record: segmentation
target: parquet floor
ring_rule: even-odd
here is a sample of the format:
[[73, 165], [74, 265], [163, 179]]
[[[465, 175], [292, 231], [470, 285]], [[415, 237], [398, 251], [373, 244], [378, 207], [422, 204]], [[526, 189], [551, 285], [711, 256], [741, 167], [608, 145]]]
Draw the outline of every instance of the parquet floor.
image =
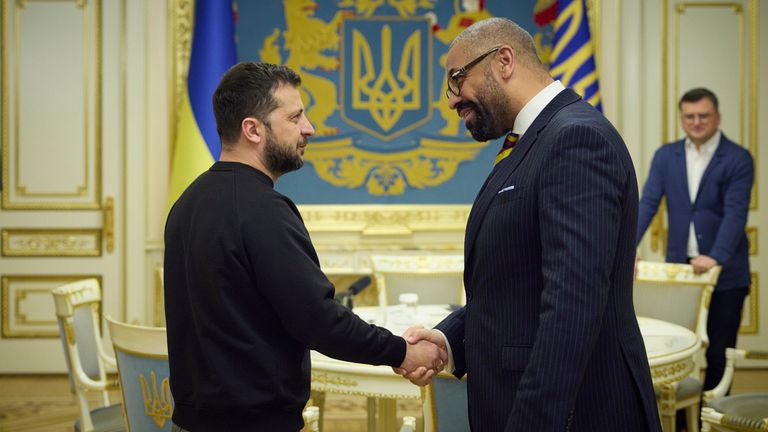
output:
[[[0, 432], [71, 432], [78, 413], [76, 401], [70, 394], [66, 377], [61, 375], [24, 375], [20, 376], [0, 375]], [[325, 432], [365, 432], [367, 423], [366, 416], [366, 399], [361, 397], [333, 395], [329, 394], [326, 398], [325, 413]], [[733, 389], [734, 394], [753, 391], [768, 391], [768, 370], [742, 370], [737, 371]], [[398, 403], [398, 416], [411, 415], [417, 417], [417, 422], [421, 424], [421, 407], [418, 402], [410, 401]], [[112, 401], [119, 401], [121, 395], [117, 392], [112, 392]]]
[[[79, 414], [76, 401], [69, 391], [66, 376], [58, 375], [28, 375], [18, 376], [0, 375], [0, 432], [72, 432], [74, 422]], [[324, 413], [326, 432], [365, 432], [367, 423], [367, 403], [364, 397], [334, 395], [330, 394], [326, 397]], [[415, 401], [398, 402], [398, 417], [408, 415], [415, 416], [420, 424], [422, 415], [420, 402]], [[121, 398], [120, 392], [112, 392], [110, 398], [111, 402], [119, 402]], [[97, 399], [93, 397], [94, 407]]]

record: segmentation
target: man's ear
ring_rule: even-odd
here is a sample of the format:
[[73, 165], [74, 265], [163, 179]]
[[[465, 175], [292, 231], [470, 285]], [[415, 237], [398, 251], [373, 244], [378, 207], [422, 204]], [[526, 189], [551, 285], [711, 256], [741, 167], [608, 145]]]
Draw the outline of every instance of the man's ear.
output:
[[497, 53], [496, 57], [496, 61], [500, 64], [500, 72], [501, 76], [504, 80], [508, 80], [511, 76], [516, 66], [517, 60], [517, 55], [513, 48], [506, 45], [501, 47]]
[[247, 117], [242, 120], [241, 125], [241, 133], [247, 140], [256, 144], [260, 143], [264, 139], [265, 129], [264, 124], [257, 119], [253, 117]]

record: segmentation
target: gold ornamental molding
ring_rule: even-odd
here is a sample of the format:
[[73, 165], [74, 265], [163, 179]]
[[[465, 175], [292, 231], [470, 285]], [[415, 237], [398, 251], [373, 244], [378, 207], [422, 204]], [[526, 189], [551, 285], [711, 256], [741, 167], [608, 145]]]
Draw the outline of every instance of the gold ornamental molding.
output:
[[651, 369], [652, 380], [655, 386], [661, 386], [679, 381], [693, 370], [693, 361], [689, 358], [671, 364]]
[[298, 207], [307, 227], [312, 232], [351, 232], [366, 236], [378, 236], [409, 235], [421, 231], [431, 231], [431, 232], [464, 230], [470, 210], [470, 205], [302, 205]]
[[[57, 338], [59, 334], [52, 296], [50, 292], [53, 288], [85, 278], [95, 278], [101, 281], [101, 275], [30, 275], [5, 275], [1, 278], [0, 287], [0, 309], [2, 313], [1, 330], [2, 338], [17, 338], [42, 339]], [[32, 301], [31, 296], [42, 297], [36, 301], [36, 305], [50, 308], [50, 319], [34, 319], [29, 317], [29, 312], [22, 309], [26, 303]]]
[[15, 323], [18, 325], [39, 325], [52, 326], [57, 324], [56, 319], [31, 319], [27, 317], [27, 314], [22, 312], [22, 302], [24, 302], [30, 294], [33, 295], [50, 294], [50, 290], [44, 289], [37, 289], [33, 288], [31, 289], [19, 289], [15, 297], [14, 307], [15, 315]]
[[325, 385], [345, 387], [358, 387], [358, 382], [352, 379], [336, 375], [329, 374], [324, 372], [314, 372], [314, 370], [311, 374], [311, 379], [312, 383], [316, 383], [319, 385]]
[[168, 79], [170, 92], [169, 98], [171, 102], [168, 115], [170, 137], [169, 142], [171, 146], [169, 154], [173, 155], [176, 140], [177, 108], [181, 103], [181, 99], [187, 80], [192, 41], [194, 20], [194, 0], [171, 0], [167, 3], [169, 8], [168, 15], [168, 39], [170, 45], [168, 51], [169, 55], [168, 62], [170, 75]]
[[[3, 179], [2, 198], [2, 209], [42, 209], [59, 210], [82, 209], [98, 209], [102, 186], [101, 169], [102, 150], [101, 146], [102, 112], [102, 21], [101, 0], [73, 0], [69, 2], [81, 11], [83, 23], [83, 39], [82, 43], [83, 65], [82, 81], [83, 89], [83, 164], [82, 183], [73, 186], [74, 190], [64, 191], [50, 191], [34, 190], [28, 185], [23, 184], [21, 173], [21, 153], [23, 146], [21, 134], [21, 90], [19, 82], [22, 75], [20, 70], [21, 56], [21, 13], [32, 3], [51, 3], [44, 0], [17, 0], [16, 2], [0, 1], [0, 22], [2, 26], [0, 56], [1, 60], [0, 77], [2, 94], [0, 120], [2, 127], [2, 175]], [[14, 86], [11, 93], [13, 103], [14, 135], [11, 141], [10, 134], [9, 65], [13, 67]], [[9, 4], [13, 4], [13, 42], [9, 41]], [[93, 195], [92, 201], [79, 201], [75, 198], [87, 197], [89, 193]], [[89, 152], [93, 135], [93, 157]], [[13, 147], [12, 158], [9, 149], [11, 142]], [[93, 172], [93, 184], [91, 184], [91, 168]], [[93, 111], [93, 120], [89, 117]], [[15, 198], [27, 198], [22, 201]], [[93, 130], [91, 135], [91, 120]]]
[[2, 229], [2, 256], [27, 257], [53, 257], [76, 256], [102, 256], [101, 241], [101, 229], [29, 229]]
[[166, 323], [165, 319], [164, 300], [164, 268], [162, 265], [158, 265], [155, 269], [154, 286], [154, 310], [153, 312], [154, 318], [153, 322], [156, 327], [165, 327]]
[[749, 245], [749, 255], [754, 256], [758, 254], [758, 229], [755, 225], [755, 227], [746, 227], [746, 234], [748, 239]]
[[[749, 319], [747, 323], [742, 322], [742, 324], [739, 330], [739, 334], [755, 334], [759, 333], [759, 280], [757, 272], [751, 272], [751, 283], [749, 288], [748, 303], [744, 306], [749, 314]], [[745, 313], [742, 312], [742, 319]]]
[[666, 197], [662, 197], [659, 207], [649, 226], [650, 240], [650, 247], [653, 252], [657, 252], [662, 254], [666, 254], [668, 235], [668, 231], [665, 225], [666, 217]]

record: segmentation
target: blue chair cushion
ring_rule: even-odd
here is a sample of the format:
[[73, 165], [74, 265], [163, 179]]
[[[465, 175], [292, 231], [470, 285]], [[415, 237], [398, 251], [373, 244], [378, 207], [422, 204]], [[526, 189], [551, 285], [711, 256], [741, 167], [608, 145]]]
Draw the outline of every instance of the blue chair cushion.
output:
[[[94, 432], [123, 432], [127, 431], [123, 416], [123, 407], [120, 403], [109, 406], [95, 409], [91, 411], [91, 417], [94, 427]], [[74, 428], [76, 432], [81, 432], [80, 418], [75, 423]]]
[[689, 376], [685, 378], [678, 383], [676, 394], [676, 399], [681, 400], [686, 399], [697, 394], [700, 395], [702, 392], [703, 387], [703, 383], [698, 379]]

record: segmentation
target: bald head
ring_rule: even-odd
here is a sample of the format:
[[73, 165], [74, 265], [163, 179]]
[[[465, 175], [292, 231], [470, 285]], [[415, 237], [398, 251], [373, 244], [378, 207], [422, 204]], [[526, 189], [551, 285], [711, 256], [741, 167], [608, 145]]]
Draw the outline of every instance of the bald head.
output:
[[540, 61], [531, 35], [521, 27], [509, 19], [494, 17], [477, 22], [466, 29], [453, 40], [449, 49], [457, 48], [463, 50], [468, 57], [475, 57], [495, 46], [504, 45], [511, 46], [515, 52], [517, 62], [529, 69], [542, 72], [548, 75], [548, 71]]

